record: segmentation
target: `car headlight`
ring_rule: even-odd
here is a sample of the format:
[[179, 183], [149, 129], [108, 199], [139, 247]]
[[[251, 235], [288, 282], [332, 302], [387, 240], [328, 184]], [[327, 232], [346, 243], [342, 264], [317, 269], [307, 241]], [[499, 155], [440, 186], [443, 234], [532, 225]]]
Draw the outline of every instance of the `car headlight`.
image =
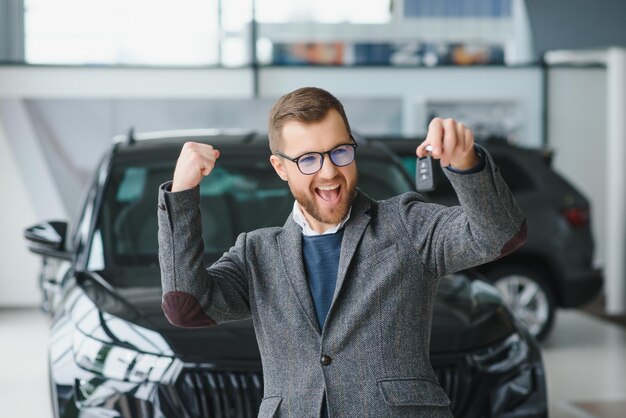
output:
[[497, 416], [502, 413], [508, 411], [513, 411], [519, 405], [529, 398], [535, 389], [533, 369], [523, 369], [520, 373], [505, 383], [492, 390], [490, 399], [491, 405], [492, 416]]
[[518, 333], [514, 333], [503, 341], [471, 355], [473, 361], [479, 369], [488, 373], [505, 373], [506, 380], [501, 382], [491, 391], [490, 398], [492, 416], [498, 416], [504, 412], [513, 410], [527, 399], [535, 389], [535, 376], [532, 365], [522, 365], [528, 361], [530, 349], [528, 344]]
[[73, 352], [76, 363], [82, 368], [107, 378], [137, 383], [149, 382], [161, 382], [174, 372], [175, 357], [162, 356], [141, 352], [114, 344], [102, 342], [76, 331], [73, 343]]
[[502, 342], [493, 345], [481, 351], [475, 352], [470, 355], [474, 363], [480, 369], [489, 373], [493, 373], [504, 372], [510, 370], [524, 362], [528, 358], [529, 349], [528, 345], [524, 339], [522, 339], [518, 333], [514, 333]]

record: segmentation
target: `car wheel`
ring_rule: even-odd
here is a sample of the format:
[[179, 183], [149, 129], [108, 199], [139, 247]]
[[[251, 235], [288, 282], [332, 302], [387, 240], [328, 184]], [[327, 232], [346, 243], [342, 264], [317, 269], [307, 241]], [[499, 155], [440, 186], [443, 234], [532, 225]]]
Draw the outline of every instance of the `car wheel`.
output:
[[500, 292], [504, 301], [513, 313], [527, 328], [532, 335], [540, 341], [545, 339], [550, 332], [554, 321], [555, 311], [555, 301], [552, 290], [541, 275], [533, 270], [522, 267], [508, 266], [501, 268], [497, 268], [486, 274], [489, 279]]

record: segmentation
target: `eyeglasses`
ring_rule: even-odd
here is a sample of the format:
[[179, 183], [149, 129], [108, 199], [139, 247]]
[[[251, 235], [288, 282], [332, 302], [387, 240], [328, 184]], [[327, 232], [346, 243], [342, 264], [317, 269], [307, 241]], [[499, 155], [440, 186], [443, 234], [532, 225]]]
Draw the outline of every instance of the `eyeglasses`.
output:
[[293, 158], [279, 152], [275, 152], [275, 154], [296, 163], [300, 172], [306, 175], [311, 175], [316, 173], [321, 170], [324, 162], [324, 154], [328, 154], [331, 161], [335, 166], [340, 167], [346, 166], [352, 163], [355, 158], [356, 143], [352, 143], [350, 144], [341, 144], [328, 151], [322, 152], [311, 152], [303, 154], [300, 156]]

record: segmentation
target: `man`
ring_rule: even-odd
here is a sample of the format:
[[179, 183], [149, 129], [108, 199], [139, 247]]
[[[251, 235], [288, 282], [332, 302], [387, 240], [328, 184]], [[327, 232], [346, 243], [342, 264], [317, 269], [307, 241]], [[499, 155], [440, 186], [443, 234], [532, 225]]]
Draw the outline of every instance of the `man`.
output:
[[208, 144], [186, 143], [179, 157], [172, 181], [161, 186], [159, 198], [159, 237], [163, 290], [163, 310], [171, 323], [184, 327], [210, 326], [229, 321], [252, 318], [263, 363], [264, 394], [259, 417], [450, 417], [449, 398], [440, 386], [429, 361], [429, 346], [433, 304], [440, 276], [486, 262], [510, 252], [525, 241], [525, 220], [487, 151], [475, 145], [472, 132], [452, 119], [433, 119], [426, 140], [416, 148], [417, 157], [426, 155], [426, 146], [431, 144], [433, 157], [440, 160], [459, 197], [462, 206], [449, 208], [424, 202], [418, 193], [407, 193], [385, 201], [374, 201], [358, 189], [354, 142], [342, 104], [331, 94], [318, 88], [302, 88], [281, 97], [271, 110], [269, 124], [271, 163], [279, 177], [287, 182], [295, 200], [293, 211], [283, 227], [268, 228], [241, 234], [233, 247], [211, 266], [203, 266], [198, 183], [211, 172], [220, 154]]

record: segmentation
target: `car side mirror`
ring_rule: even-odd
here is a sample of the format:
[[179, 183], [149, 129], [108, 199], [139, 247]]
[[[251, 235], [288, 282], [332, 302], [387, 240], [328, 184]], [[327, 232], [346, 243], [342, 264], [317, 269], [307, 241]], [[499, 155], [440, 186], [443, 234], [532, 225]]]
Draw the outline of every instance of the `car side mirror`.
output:
[[24, 234], [29, 250], [34, 253], [55, 258], [71, 260], [71, 254], [64, 249], [67, 231], [67, 222], [63, 221], [50, 221], [35, 225], [25, 229]]

